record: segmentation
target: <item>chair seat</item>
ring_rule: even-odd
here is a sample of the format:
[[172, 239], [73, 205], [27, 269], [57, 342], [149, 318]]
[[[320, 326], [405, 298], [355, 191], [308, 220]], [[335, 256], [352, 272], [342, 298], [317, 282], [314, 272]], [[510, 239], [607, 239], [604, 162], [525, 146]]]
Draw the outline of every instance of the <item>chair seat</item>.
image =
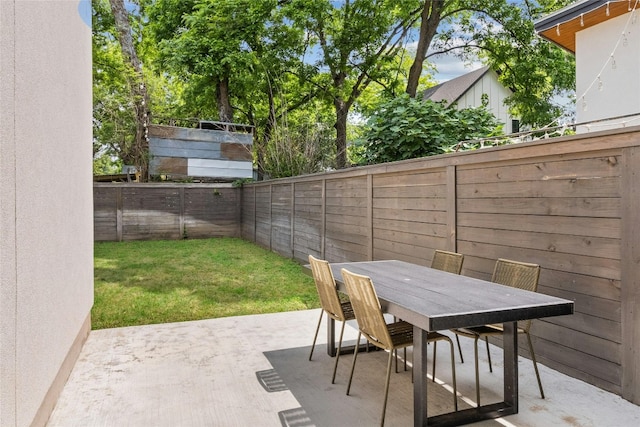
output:
[[355, 315], [351, 302], [341, 302], [342, 310], [344, 315], [344, 319], [347, 320], [355, 320]]
[[[453, 330], [454, 333], [464, 336], [473, 338], [477, 337], [486, 336], [490, 336], [494, 335], [498, 336], [502, 335], [504, 331], [502, 325], [494, 324], [489, 324], [491, 325], [486, 325], [474, 327], [460, 328]], [[525, 331], [521, 328], [517, 328], [519, 333], [523, 333]]]
[[413, 343], [413, 325], [404, 321], [399, 321], [387, 324], [394, 348], [399, 348], [412, 345]]

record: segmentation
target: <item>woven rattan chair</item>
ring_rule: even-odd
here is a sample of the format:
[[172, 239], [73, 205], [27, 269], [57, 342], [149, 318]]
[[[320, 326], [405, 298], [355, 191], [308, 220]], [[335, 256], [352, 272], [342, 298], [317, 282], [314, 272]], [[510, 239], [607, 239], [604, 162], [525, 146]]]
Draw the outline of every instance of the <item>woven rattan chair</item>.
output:
[[[342, 275], [351, 301], [358, 325], [359, 331], [353, 358], [350, 376], [346, 394], [349, 395], [358, 353], [357, 344], [358, 346], [362, 335], [373, 345], [389, 352], [386, 375], [384, 399], [381, 418], [381, 427], [384, 424], [389, 387], [393, 353], [400, 349], [413, 345], [413, 325], [404, 321], [397, 321], [387, 324], [384, 318], [377, 295], [372, 282], [369, 277], [352, 273], [342, 268]], [[455, 364], [453, 358], [454, 349], [451, 340], [447, 336], [434, 332], [428, 332], [428, 341], [446, 340], [450, 342], [452, 354], [452, 368], [455, 410], [457, 410], [457, 393], [455, 375]]]
[[[495, 265], [491, 282], [535, 292], [537, 291], [540, 269], [539, 265], [514, 261], [503, 259], [498, 259]], [[493, 336], [503, 336], [503, 324], [492, 324], [478, 327], [461, 328], [454, 330], [457, 336], [461, 335], [474, 339], [474, 345], [476, 384], [476, 393], [477, 405], [480, 406], [479, 380], [478, 357], [478, 340], [484, 337], [486, 344], [490, 371], [492, 372], [491, 360], [489, 350], [488, 337]], [[530, 330], [531, 320], [519, 321], [517, 327], [517, 333], [522, 333], [526, 335], [533, 364], [541, 396], [544, 400], [544, 394], [533, 347], [529, 331]]]
[[321, 260], [309, 255], [309, 260], [315, 284], [318, 292], [322, 310], [321, 311], [310, 352], [309, 359], [311, 361], [324, 312], [332, 319], [342, 322], [337, 351], [335, 358], [334, 367], [332, 378], [332, 384], [334, 383], [339, 359], [340, 355], [343, 336], [346, 321], [356, 319], [350, 302], [346, 301], [341, 301], [329, 263], [325, 260]]
[[463, 265], [464, 255], [459, 253], [440, 250], [435, 250], [433, 258], [431, 264], [431, 268], [440, 270], [456, 274], [460, 274]]
[[[460, 274], [461, 272], [464, 259], [464, 255], [459, 253], [441, 250], [435, 250], [431, 264], [431, 268], [440, 270], [455, 274]], [[455, 335], [458, 349], [461, 361], [464, 361], [458, 335]], [[432, 378], [435, 380], [435, 364], [434, 362], [433, 373]], [[436, 348], [434, 343], [434, 361]]]

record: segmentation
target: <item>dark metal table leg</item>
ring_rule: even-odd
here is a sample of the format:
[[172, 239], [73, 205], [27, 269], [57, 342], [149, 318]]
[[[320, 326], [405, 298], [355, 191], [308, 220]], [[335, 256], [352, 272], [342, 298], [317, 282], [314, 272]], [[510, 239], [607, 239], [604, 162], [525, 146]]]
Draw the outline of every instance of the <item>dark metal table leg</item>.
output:
[[427, 372], [428, 368], [427, 361], [427, 338], [428, 332], [414, 326], [413, 329], [414, 334], [413, 339], [413, 376], [414, 398], [414, 426], [422, 426], [427, 425]]
[[518, 413], [518, 357], [517, 322], [509, 322], [503, 324], [504, 332], [503, 340], [504, 362], [504, 402], [513, 408], [514, 413]]

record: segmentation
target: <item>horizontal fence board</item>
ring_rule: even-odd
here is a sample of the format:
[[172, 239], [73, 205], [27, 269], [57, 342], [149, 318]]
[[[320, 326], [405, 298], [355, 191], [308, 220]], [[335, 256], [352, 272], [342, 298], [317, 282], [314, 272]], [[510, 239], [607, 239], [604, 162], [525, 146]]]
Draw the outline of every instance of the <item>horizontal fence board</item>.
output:
[[393, 251], [398, 248], [389, 247], [385, 247], [384, 242], [381, 242], [381, 247], [374, 247], [373, 252], [375, 259], [391, 259], [403, 261], [415, 264], [425, 265], [425, 258], [415, 251], [410, 254]]
[[386, 241], [399, 243], [412, 246], [416, 249], [425, 248], [433, 248], [434, 239], [432, 237], [438, 237], [436, 236], [428, 236], [407, 232], [384, 230], [374, 228], [373, 232], [376, 243]]
[[503, 245], [510, 246], [520, 246], [526, 248], [542, 250], [552, 252], [592, 256], [596, 254], [602, 258], [620, 259], [620, 240], [611, 238], [591, 237], [529, 231], [493, 229], [468, 227], [458, 227], [458, 236], [460, 240], [471, 241], [479, 243], [492, 243], [499, 242]]
[[618, 177], [606, 177], [597, 179], [585, 178], [545, 181], [519, 181], [492, 183], [476, 183], [457, 186], [458, 197], [462, 199], [474, 198], [533, 197], [566, 197], [619, 197], [620, 181]]
[[435, 184], [433, 185], [419, 185], [403, 186], [373, 187], [373, 197], [381, 199], [388, 198], [394, 199], [399, 198], [407, 198], [411, 199], [420, 198], [442, 198], [446, 196], [446, 184]]
[[[555, 370], [561, 367], [553, 365], [559, 365], [576, 377], [582, 379], [605, 389], [618, 393], [620, 392], [620, 386], [616, 384], [621, 373], [621, 369], [620, 365], [578, 350], [567, 346], [560, 346], [554, 343], [549, 343], [545, 340], [539, 339], [534, 343], [535, 347], [536, 357], [543, 363], [548, 359], [553, 358], [553, 364], [549, 363]], [[575, 363], [576, 360], [580, 360], [580, 364]]]
[[416, 198], [417, 199], [409, 198], [399, 198], [395, 199], [389, 198], [373, 198], [373, 207], [376, 209], [389, 209], [412, 210], [437, 211], [446, 211], [446, 199], [442, 198], [422, 198], [424, 199]]
[[459, 213], [457, 221], [460, 227], [472, 227], [548, 233], [555, 233], [580, 236], [608, 238], [619, 235], [620, 223], [619, 218], [593, 218], [562, 216], [525, 215], [503, 214], [498, 215], [479, 213]]
[[[544, 340], [575, 349], [577, 351], [588, 354], [619, 365], [620, 363], [620, 344], [613, 341], [607, 340], [601, 337], [577, 331], [564, 328], [556, 324], [545, 321], [534, 321], [531, 328], [531, 334], [539, 339], [542, 336]], [[534, 345], [534, 352], [536, 347]]]
[[620, 279], [620, 261], [611, 259], [592, 257], [575, 254], [561, 254], [554, 252], [550, 254], [546, 251], [542, 251], [515, 246], [511, 246], [501, 245], [497, 243], [493, 244], [459, 241], [458, 248], [462, 253], [470, 253], [478, 252], [482, 253], [484, 257], [494, 261], [499, 258], [504, 258], [516, 260], [527, 260], [541, 265], [542, 268], [549, 269], [554, 269], [599, 277]]
[[503, 165], [499, 164], [489, 165], [484, 165], [480, 168], [475, 167], [459, 168], [458, 185], [471, 184], [478, 182], [487, 183], [493, 183], [513, 181], [530, 181], [535, 180], [542, 181], [565, 180], [569, 179], [588, 178], [619, 177], [621, 173], [619, 165], [619, 151], [615, 151], [617, 155], [601, 156], [589, 158], [575, 158], [564, 160], [553, 160], [548, 158], [544, 161], [531, 163]]
[[577, 216], [596, 218], [600, 217], [607, 218], [620, 218], [620, 198], [608, 197], [604, 198], [550, 197], [506, 197], [504, 198], [470, 198], [458, 200], [458, 212], [471, 213], [514, 214], [519, 214], [578, 217]]
[[566, 291], [579, 294], [583, 294], [617, 301], [621, 301], [621, 285], [620, 280], [615, 280], [611, 278], [603, 278], [578, 274], [570, 272], [546, 269], [542, 269], [540, 277], [540, 285], [547, 287]]
[[447, 230], [446, 225], [433, 223], [429, 224], [397, 220], [382, 220], [374, 219], [373, 224], [374, 230], [379, 231], [384, 230], [411, 233], [416, 234], [417, 239], [424, 235], [430, 236], [447, 237]]
[[374, 175], [373, 180], [373, 184], [374, 188], [389, 187], [412, 187], [422, 185], [437, 185], [446, 183], [446, 169], [440, 168], [436, 170], [420, 172], [394, 173]]
[[446, 211], [436, 211], [414, 210], [388, 209], [373, 208], [372, 213], [373, 220], [394, 220], [401, 219], [408, 222], [441, 224], [446, 224], [448, 215]]

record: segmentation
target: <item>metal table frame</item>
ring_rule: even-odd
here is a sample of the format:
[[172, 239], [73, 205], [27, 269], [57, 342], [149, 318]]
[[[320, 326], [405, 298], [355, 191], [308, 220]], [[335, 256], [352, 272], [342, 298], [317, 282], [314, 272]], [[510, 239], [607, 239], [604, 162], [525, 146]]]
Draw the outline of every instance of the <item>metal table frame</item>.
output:
[[[414, 426], [456, 426], [518, 413], [518, 363], [517, 320], [573, 314], [573, 301], [504, 286], [482, 280], [444, 272], [400, 261], [389, 260], [367, 262], [335, 263], [331, 267], [339, 289], [345, 291], [341, 273], [342, 268], [371, 277], [383, 310], [414, 325], [413, 373], [414, 377]], [[450, 413], [429, 417], [427, 413], [427, 382], [423, 380], [427, 375], [427, 332], [482, 325], [492, 323], [504, 323], [504, 394], [503, 401]], [[335, 356], [335, 326], [332, 320], [327, 327], [328, 339], [327, 350], [330, 356]]]

